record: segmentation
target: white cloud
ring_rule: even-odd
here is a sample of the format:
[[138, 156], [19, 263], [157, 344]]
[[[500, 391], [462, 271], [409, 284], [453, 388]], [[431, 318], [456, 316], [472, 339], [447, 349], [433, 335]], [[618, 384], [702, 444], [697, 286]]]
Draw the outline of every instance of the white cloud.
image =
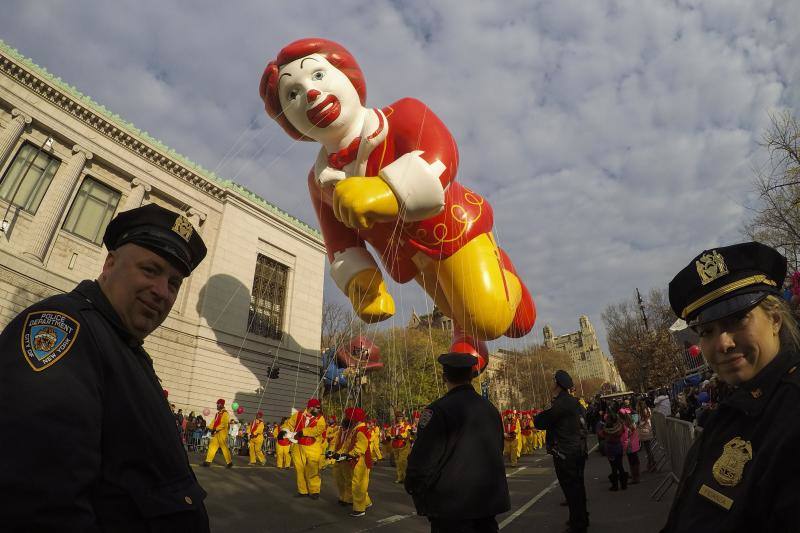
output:
[[[0, 38], [93, 98], [209, 169], [236, 180], [287, 211], [316, 225], [307, 197], [305, 175], [317, 149], [312, 143], [294, 143], [264, 113], [256, 89], [263, 66], [286, 43], [305, 36], [320, 36], [343, 42], [357, 57], [367, 77], [369, 104], [383, 106], [405, 95], [422, 99], [444, 120], [458, 141], [461, 157], [460, 180], [493, 202], [498, 237], [537, 299], [541, 326], [550, 322], [559, 333], [576, 329], [579, 314], [588, 314], [602, 334], [600, 313], [607, 304], [632, 296], [634, 288], [662, 287], [691, 257], [705, 247], [735, 242], [752, 201], [751, 166], [764, 156], [757, 144], [772, 109], [800, 106], [800, 94], [793, 84], [800, 70], [790, 1], [715, 0], [664, 2], [655, 0], [503, 2], [503, 10], [490, 3], [438, 2], [435, 8], [424, 2], [337, 2], [335, 8], [306, 0], [279, 7], [261, 2], [171, 4], [152, 0], [108, 3], [87, 0], [52, 2], [7, 1], [0, 23]], [[421, 288], [392, 286], [404, 317], [412, 305], [425, 310]], [[326, 284], [326, 294], [335, 297], [333, 283]]]

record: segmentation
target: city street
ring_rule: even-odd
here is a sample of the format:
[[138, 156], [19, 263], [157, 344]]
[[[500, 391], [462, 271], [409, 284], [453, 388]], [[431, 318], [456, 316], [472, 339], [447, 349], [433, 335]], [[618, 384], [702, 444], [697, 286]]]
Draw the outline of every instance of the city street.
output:
[[[317, 501], [294, 497], [296, 491], [294, 469], [279, 471], [273, 466], [261, 467], [247, 467], [247, 457], [234, 457], [235, 467], [229, 470], [223, 467], [221, 455], [217, 455], [217, 463], [210, 468], [196, 467], [202, 459], [193, 453], [190, 458], [201, 483], [209, 494], [206, 503], [211, 520], [212, 531], [217, 533], [262, 532], [272, 533], [381, 531], [387, 533], [426, 532], [430, 529], [426, 519], [415, 515], [411, 500], [400, 485], [394, 484], [394, 468], [385, 460], [378, 463], [371, 473], [369, 491], [374, 504], [364, 517], [354, 518], [348, 516], [351, 509], [337, 505], [337, 496], [330, 471], [324, 471], [321, 498]], [[643, 474], [641, 485], [631, 485], [627, 491], [614, 493], [608, 491], [608, 461], [595, 452], [590, 455], [586, 471], [586, 485], [591, 524], [589, 531], [600, 533], [618, 533], [620, 526], [632, 533], [657, 532], [665, 521], [674, 488], [669, 491], [662, 502], [651, 502], [649, 495], [665, 474]], [[540, 450], [536, 455], [521, 458], [517, 467], [507, 467], [507, 473], [512, 505], [511, 511], [497, 518], [503, 532], [562, 532], [568, 514], [566, 508], [559, 505], [563, 497], [555, 481], [551, 458]], [[274, 465], [274, 459], [270, 457], [267, 465]]]

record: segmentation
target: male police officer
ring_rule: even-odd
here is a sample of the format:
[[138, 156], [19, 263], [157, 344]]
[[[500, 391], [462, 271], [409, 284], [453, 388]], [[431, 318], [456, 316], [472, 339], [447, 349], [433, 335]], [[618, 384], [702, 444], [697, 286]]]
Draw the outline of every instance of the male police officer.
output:
[[588, 525], [588, 514], [586, 508], [586, 496], [584, 482], [584, 469], [587, 456], [586, 441], [585, 412], [578, 400], [568, 392], [573, 388], [573, 380], [565, 370], [557, 370], [554, 377], [554, 384], [552, 392], [554, 397], [550, 408], [538, 414], [534, 420], [535, 427], [547, 431], [547, 451], [553, 455], [556, 474], [567, 501], [570, 513], [567, 533], [585, 532]]
[[503, 460], [503, 429], [499, 413], [495, 407], [476, 392], [471, 384], [472, 368], [478, 361], [474, 356], [461, 353], [447, 353], [437, 359], [443, 366], [443, 376], [448, 392], [425, 409], [420, 418], [417, 438], [409, 457], [405, 481], [406, 491], [411, 494], [418, 514], [429, 517], [432, 533], [459, 532], [497, 532], [499, 527], [494, 516], [509, 510], [510, 502]]
[[82, 281], [72, 292], [48, 298], [21, 312], [0, 335], [0, 404], [26, 407], [0, 410], [0, 426], [31, 438], [22, 446], [12, 439], [0, 440], [0, 513], [3, 531], [119, 531], [209, 531], [208, 519], [203, 502], [206, 494], [197, 482], [175, 428], [175, 421], [149, 356], [142, 347], [143, 340], [165, 320], [176, 299], [181, 283], [207, 254], [205, 245], [187, 218], [152, 204], [121, 213], [108, 224], [103, 240], [109, 252], [97, 281]]

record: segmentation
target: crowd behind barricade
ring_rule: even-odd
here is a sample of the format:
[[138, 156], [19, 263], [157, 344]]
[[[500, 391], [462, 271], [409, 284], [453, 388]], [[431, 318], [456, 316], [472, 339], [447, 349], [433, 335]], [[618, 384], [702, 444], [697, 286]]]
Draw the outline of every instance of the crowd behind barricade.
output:
[[[204, 452], [208, 450], [213, 431], [202, 414], [196, 414], [192, 411], [185, 415], [180, 407], [176, 410], [175, 404], [170, 404], [175, 419], [176, 429], [187, 451], [192, 452]], [[248, 420], [231, 418], [228, 428], [227, 439], [228, 448], [237, 455], [248, 456], [250, 436]], [[266, 455], [275, 456], [278, 437], [279, 423], [266, 423], [264, 427], [264, 437], [261, 451]]]

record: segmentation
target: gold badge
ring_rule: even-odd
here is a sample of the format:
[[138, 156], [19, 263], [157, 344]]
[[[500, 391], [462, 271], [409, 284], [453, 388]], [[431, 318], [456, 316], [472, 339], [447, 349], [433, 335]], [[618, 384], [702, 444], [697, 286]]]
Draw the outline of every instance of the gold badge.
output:
[[188, 243], [193, 233], [194, 229], [191, 223], [188, 219], [181, 215], [176, 218], [174, 225], [171, 230], [179, 235]]
[[705, 285], [724, 275], [729, 273], [723, 257], [716, 250], [702, 255], [696, 262], [696, 266], [698, 274], [701, 280], [701, 284]]
[[752, 447], [750, 442], [746, 441], [739, 437], [735, 437], [725, 444], [722, 455], [714, 464], [712, 468], [713, 478], [721, 485], [727, 487], [731, 487], [735, 486], [741, 482], [743, 471], [746, 465], [752, 458]]

